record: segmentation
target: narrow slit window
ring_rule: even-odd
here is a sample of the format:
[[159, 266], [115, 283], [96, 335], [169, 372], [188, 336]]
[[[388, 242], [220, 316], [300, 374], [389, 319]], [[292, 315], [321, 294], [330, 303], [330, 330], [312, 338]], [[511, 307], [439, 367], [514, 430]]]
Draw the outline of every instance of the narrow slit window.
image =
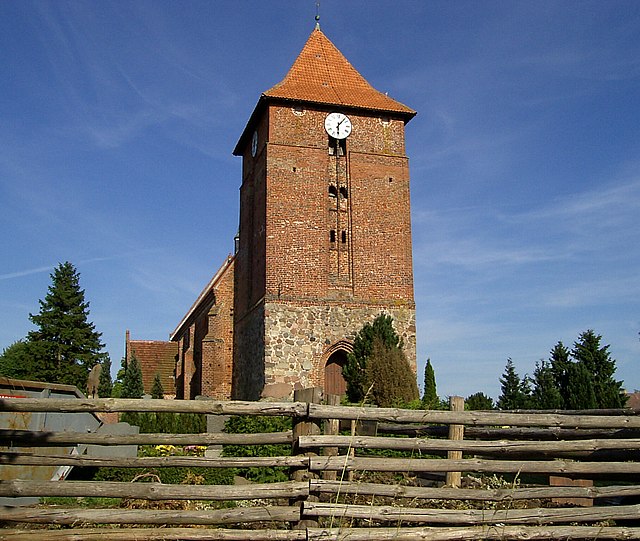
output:
[[343, 230], [341, 233], [341, 242], [344, 244], [346, 244], [347, 240], [347, 235], [346, 231]]
[[336, 232], [335, 230], [331, 230], [330, 233], [330, 241], [333, 245], [336, 241]]

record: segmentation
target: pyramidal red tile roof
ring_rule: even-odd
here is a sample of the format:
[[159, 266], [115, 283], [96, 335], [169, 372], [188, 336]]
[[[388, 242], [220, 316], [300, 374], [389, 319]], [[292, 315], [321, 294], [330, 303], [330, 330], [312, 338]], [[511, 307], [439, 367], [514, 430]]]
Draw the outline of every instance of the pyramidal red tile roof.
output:
[[304, 47], [287, 74], [282, 81], [263, 94], [265, 97], [343, 106], [395, 113], [411, 118], [417, 112], [372, 87], [324, 34], [317, 26], [308, 39]]

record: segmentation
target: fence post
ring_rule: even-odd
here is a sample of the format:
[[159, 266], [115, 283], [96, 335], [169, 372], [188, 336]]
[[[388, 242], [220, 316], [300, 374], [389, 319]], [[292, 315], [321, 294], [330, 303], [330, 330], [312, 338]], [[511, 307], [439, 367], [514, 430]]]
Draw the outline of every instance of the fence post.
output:
[[[310, 435], [317, 435], [321, 434], [319, 422], [310, 421], [308, 418], [300, 418], [294, 417], [292, 429], [293, 434], [292, 451], [292, 455], [300, 455], [299, 440], [299, 436]], [[309, 388], [294, 391], [294, 401], [319, 404], [322, 398], [322, 388]], [[302, 510], [305, 499], [309, 501], [318, 501], [318, 496], [309, 496], [306, 498], [302, 497], [292, 501], [292, 505], [298, 505], [301, 509], [301, 520], [297, 523], [293, 525], [293, 529], [304, 529], [318, 526], [317, 521], [312, 520], [302, 519]], [[290, 478], [294, 481], [305, 481], [310, 479], [314, 475], [306, 468], [296, 468], [291, 471]], [[315, 456], [317, 453], [309, 452], [303, 456]]]
[[[464, 425], [450, 424], [449, 427], [449, 440], [464, 440]], [[447, 472], [446, 477], [446, 485], [457, 488], [461, 487], [461, 472]], [[464, 399], [459, 396], [450, 396], [450, 411], [464, 411]], [[448, 451], [447, 459], [454, 460], [458, 460], [462, 459], [462, 451]]]
[[[340, 421], [336, 419], [327, 419], [324, 423], [323, 431], [324, 435], [339, 435]], [[326, 395], [325, 399], [326, 405], [336, 406], [340, 406], [341, 397], [338, 395]], [[323, 456], [337, 456], [340, 450], [336, 447], [325, 447], [322, 452]], [[337, 472], [333, 471], [324, 471], [322, 474], [323, 479], [328, 480], [337, 480]]]

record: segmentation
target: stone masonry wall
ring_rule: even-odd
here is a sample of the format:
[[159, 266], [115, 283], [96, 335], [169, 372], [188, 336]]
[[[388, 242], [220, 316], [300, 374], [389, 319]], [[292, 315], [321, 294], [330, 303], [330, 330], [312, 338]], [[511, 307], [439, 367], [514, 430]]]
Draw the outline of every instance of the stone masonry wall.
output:
[[262, 392], [262, 398], [289, 398], [295, 389], [316, 386], [324, 387], [324, 370], [328, 352], [336, 343], [345, 341], [352, 343], [355, 336], [365, 323], [370, 323], [382, 312], [392, 316], [396, 333], [403, 338], [405, 353], [412, 369], [416, 373], [415, 309], [411, 307], [402, 307], [319, 305], [299, 306], [274, 302], [266, 304], [265, 311], [264, 367], [266, 372], [264, 388]]

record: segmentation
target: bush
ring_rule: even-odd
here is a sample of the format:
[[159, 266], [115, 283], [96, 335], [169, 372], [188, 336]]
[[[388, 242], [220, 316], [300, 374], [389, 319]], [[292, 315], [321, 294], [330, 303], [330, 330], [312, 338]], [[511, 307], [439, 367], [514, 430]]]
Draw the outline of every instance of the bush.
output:
[[402, 350], [396, 347], [387, 347], [377, 336], [373, 343], [372, 353], [368, 359], [365, 371], [367, 384], [370, 386], [372, 401], [380, 407], [386, 407], [399, 406], [411, 402], [419, 398], [419, 393], [415, 376]]
[[[234, 416], [229, 419], [225, 425], [225, 433], [267, 433], [288, 431], [292, 429], [292, 422], [290, 418], [282, 417], [248, 416]], [[224, 445], [223, 450], [223, 456], [252, 457], [291, 456], [291, 445]], [[283, 467], [264, 467], [262, 468], [243, 468], [237, 470], [237, 474], [242, 476], [249, 480], [260, 483], [289, 481], [288, 469]]]

